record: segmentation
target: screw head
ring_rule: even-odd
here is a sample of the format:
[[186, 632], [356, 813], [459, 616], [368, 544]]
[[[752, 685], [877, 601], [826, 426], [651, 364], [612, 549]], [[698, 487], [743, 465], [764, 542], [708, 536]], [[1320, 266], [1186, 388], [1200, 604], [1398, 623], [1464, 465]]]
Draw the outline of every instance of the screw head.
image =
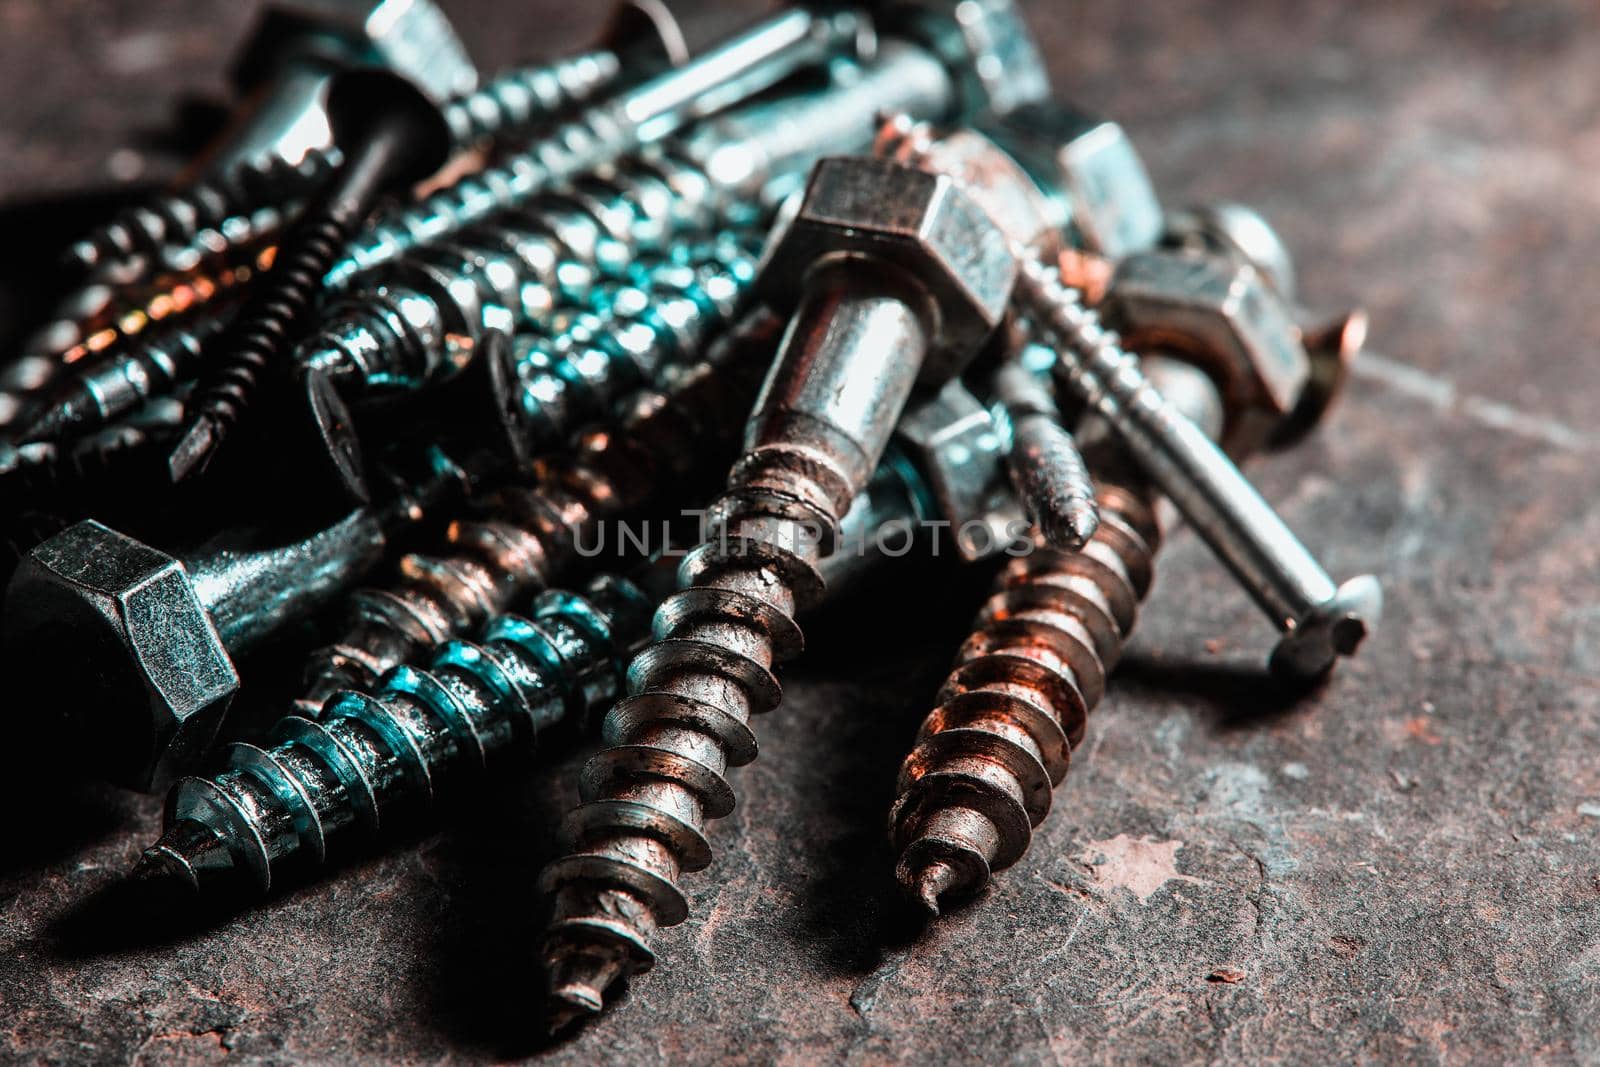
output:
[[340, 73], [330, 85], [327, 106], [334, 141], [349, 155], [360, 147], [382, 139], [389, 154], [380, 185], [387, 189], [400, 188], [419, 182], [437, 172], [450, 157], [454, 142], [442, 110], [409, 79], [379, 68], [359, 68]]
[[1352, 655], [1382, 615], [1382, 588], [1376, 576], [1363, 575], [1344, 582], [1331, 598], [1302, 617], [1280, 640], [1269, 659], [1269, 667], [1274, 675], [1286, 681], [1300, 683], [1315, 681], [1327, 673], [1339, 657]]

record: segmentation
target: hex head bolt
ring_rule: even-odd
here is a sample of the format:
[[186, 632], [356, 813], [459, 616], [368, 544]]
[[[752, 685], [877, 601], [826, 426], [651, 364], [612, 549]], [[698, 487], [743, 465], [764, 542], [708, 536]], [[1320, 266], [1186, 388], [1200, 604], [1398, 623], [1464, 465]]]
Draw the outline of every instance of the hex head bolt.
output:
[[436, 456], [426, 474], [390, 505], [360, 509], [302, 541], [266, 549], [239, 551], [225, 548], [182, 560], [92, 521], [80, 522], [30, 551], [12, 578], [5, 599], [3, 645], [17, 680], [42, 679], [67, 725], [93, 754], [84, 760], [115, 782], [146, 791], [160, 787], [205, 753], [240, 683], [231, 658], [288, 624], [328, 604], [380, 561], [392, 535], [461, 491], [469, 475]]
[[1337, 585], [1220, 448], [1177, 412], [1145, 380], [1136, 357], [1123, 349], [1118, 339], [1041, 258], [1054, 248], [1041, 181], [987, 138], [964, 130], [939, 143], [923, 134], [906, 139], [900, 156], [966, 174], [968, 187], [1006, 226], [1021, 261], [1014, 300], [1037, 332], [1058, 348], [1057, 384], [1107, 420], [1130, 453], [1283, 634], [1268, 661], [1275, 676], [1303, 682], [1321, 678], [1341, 656], [1353, 654], [1381, 612], [1381, 588], [1369, 574]]
[[553, 1028], [599, 1011], [614, 980], [652, 965], [649, 942], [657, 927], [683, 922], [689, 907], [676, 883], [682, 872], [701, 869], [711, 860], [704, 822], [730, 813], [735, 799], [724, 772], [753, 759], [757, 748], [748, 720], [780, 702], [772, 665], [799, 652], [802, 639], [793, 615], [823, 592], [818, 563], [855, 497], [862, 491], [917, 380], [932, 385], [957, 373], [1001, 319], [1015, 271], [1002, 234], [948, 178], [872, 159], [830, 159], [818, 164], [798, 212], [769, 248], [760, 283], [778, 300], [798, 293], [798, 305], [746, 432], [746, 451], [711, 510], [716, 534], [685, 557], [679, 591], [656, 612], [655, 639], [630, 664], [629, 697], [615, 706], [604, 723], [609, 748], [591, 760], [582, 777], [583, 804], [567, 820], [575, 851], [547, 866], [541, 881], [556, 901], [544, 953], [550, 977]]
[[232, 324], [213, 342], [217, 355], [200, 380], [190, 404], [189, 425], [168, 459], [173, 481], [182, 481], [204, 469], [252, 399], [260, 378], [296, 330], [319, 293], [324, 276], [357, 227], [384, 193], [416, 183], [442, 167], [450, 149], [450, 131], [436, 105], [403, 78], [377, 70], [361, 70], [338, 75], [330, 89], [328, 111], [345, 161], [284, 236], [271, 269], [256, 284]]

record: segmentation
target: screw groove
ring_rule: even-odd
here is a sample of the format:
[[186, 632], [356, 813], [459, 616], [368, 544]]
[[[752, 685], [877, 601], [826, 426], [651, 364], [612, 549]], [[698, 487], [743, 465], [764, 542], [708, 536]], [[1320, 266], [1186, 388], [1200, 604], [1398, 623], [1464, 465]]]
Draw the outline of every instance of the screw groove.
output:
[[903, 888], [936, 916], [942, 895], [968, 895], [986, 885], [992, 872], [1014, 864], [1027, 849], [1033, 829], [1048, 815], [1053, 789], [1066, 775], [1072, 750], [1082, 741], [1088, 713], [1098, 704], [1147, 591], [1160, 535], [1149, 491], [1105, 483], [1097, 495], [1101, 524], [1080, 553], [1054, 549], [1039, 538], [1033, 553], [1009, 564], [977, 621], [901, 769], [890, 818], [891, 840], [900, 857], [895, 872]]
[[437, 649], [429, 669], [398, 667], [372, 691], [346, 691], [333, 696], [317, 722], [291, 715], [279, 722], [271, 749], [236, 743], [229, 751], [227, 770], [211, 778], [184, 778], [168, 796], [165, 834], [142, 856], [136, 876], [178, 878], [199, 890], [231, 871], [247, 876], [256, 892], [266, 893], [291, 860], [310, 867], [327, 861], [329, 840], [351, 826], [376, 835], [404, 812], [431, 806], [437, 798], [479, 773], [490, 758], [530, 750], [538, 734], [556, 724], [581, 718], [588, 708], [609, 699], [621, 686], [621, 668], [628, 650], [646, 636], [650, 600], [636, 585], [620, 577], [604, 576], [589, 583], [582, 594], [549, 590], [538, 598], [528, 616], [506, 615], [493, 620], [480, 644], [452, 640]]

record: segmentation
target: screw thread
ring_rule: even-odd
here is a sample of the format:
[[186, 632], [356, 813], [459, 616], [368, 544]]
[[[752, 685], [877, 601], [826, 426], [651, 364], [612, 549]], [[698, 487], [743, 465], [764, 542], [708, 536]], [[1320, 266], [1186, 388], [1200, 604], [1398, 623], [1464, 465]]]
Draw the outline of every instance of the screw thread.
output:
[[[145, 280], [158, 265], [183, 275], [174, 287], [161, 287], [146, 304], [163, 299], [167, 288], [183, 289], [192, 273], [210, 268], [275, 235], [301, 202], [339, 167], [343, 155], [335, 147], [310, 151], [296, 164], [276, 157], [238, 165], [186, 189], [160, 195], [127, 211], [73, 244], [66, 255], [70, 266], [88, 280], [59, 303], [51, 321], [25, 342], [23, 363], [0, 373], [0, 428], [23, 416], [33, 396], [51, 385], [65, 369], [59, 357], [111, 323], [126, 321], [130, 309], [116, 301], [118, 288]], [[620, 73], [620, 60], [611, 52], [595, 51], [549, 64], [513, 68], [478, 90], [446, 103], [443, 114], [457, 148], [516, 131], [592, 98], [614, 83]]]
[[554, 335], [535, 339], [517, 350], [517, 368], [520, 384], [514, 397], [519, 434], [529, 447], [558, 444], [587, 420], [604, 417], [624, 391], [640, 386], [667, 365], [699, 350], [710, 336], [726, 328], [752, 291], [756, 262], [738, 236], [683, 250], [673, 260], [650, 267], [634, 285], [613, 290], [600, 313], [582, 316]]
[[896, 875], [903, 888], [936, 916], [943, 895], [968, 895], [986, 886], [992, 872], [1017, 862], [1050, 808], [1053, 789], [1067, 774], [1071, 752], [1083, 739], [1088, 713], [1099, 703], [1149, 585], [1160, 535], [1149, 490], [1105, 483], [1099, 493], [1100, 527], [1079, 553], [1051, 548], [1040, 538], [1034, 552], [1010, 564], [981, 612], [901, 769], [890, 819], [891, 840], [899, 854]]
[[836, 536], [838, 524], [825, 505], [829, 489], [808, 474], [795, 474], [758, 448], [738, 464], [728, 489], [712, 508], [717, 535], [687, 555], [679, 576], [684, 587], [663, 602], [654, 620], [655, 640], [636, 656], [628, 671], [629, 696], [614, 707], [603, 724], [607, 748], [586, 765], [581, 780], [582, 803], [567, 820], [573, 851], [545, 868], [540, 883], [554, 897], [554, 912], [543, 952], [554, 999], [553, 1025], [601, 1010], [606, 988], [617, 978], [652, 966], [651, 937], [658, 927], [678, 924], [688, 916], [688, 904], [677, 883], [682, 873], [703, 869], [712, 859], [704, 824], [731, 812], [736, 801], [725, 771], [753, 760], [758, 747], [749, 720], [778, 705], [781, 690], [770, 668], [799, 651], [802, 641], [795, 611], [821, 594], [819, 531]]
[[398, 667], [371, 691], [344, 691], [330, 699], [318, 722], [290, 715], [279, 722], [271, 749], [238, 743], [229, 749], [227, 770], [215, 776], [180, 780], [168, 797], [166, 832], [141, 858], [139, 875], [177, 878], [200, 890], [233, 871], [246, 876], [256, 890], [265, 894], [290, 860], [317, 866], [327, 860], [329, 839], [351, 826], [375, 834], [404, 812], [430, 806], [440, 794], [481, 772], [489, 759], [531, 748], [538, 733], [554, 724], [581, 717], [591, 705], [610, 699], [621, 686], [621, 669], [628, 650], [646, 636], [650, 599], [627, 579], [607, 576], [591, 581], [582, 594], [552, 591], [540, 595], [528, 616], [506, 615], [494, 620], [480, 644], [452, 640], [436, 649], [429, 669]]
[[609, 50], [595, 50], [549, 63], [511, 68], [477, 90], [448, 102], [443, 110], [455, 144], [460, 147], [516, 132], [589, 100], [615, 83], [623, 68], [619, 57]]
[[90, 278], [108, 278], [124, 283], [143, 279], [152, 264], [167, 261], [174, 249], [204, 245], [233, 247], [254, 241], [281, 223], [281, 207], [300, 198], [326, 180], [340, 162], [338, 151], [312, 151], [295, 164], [277, 157], [241, 164], [183, 190], [161, 194], [126, 211], [68, 248], [67, 262]]
[[[218, 351], [200, 378], [189, 403], [188, 421], [192, 427], [208, 423], [212, 449], [237, 423], [252, 398], [261, 377], [315, 299], [326, 270], [351, 235], [358, 220], [352, 212], [328, 211], [303, 216], [279, 247], [273, 267], [215, 343]], [[174, 476], [180, 479], [201, 456], [180, 445], [183, 465], [174, 465]]]
[[350, 624], [338, 641], [312, 654], [307, 666], [307, 696], [299, 706], [311, 712], [338, 689], [370, 687], [387, 669], [416, 659], [426, 648], [456, 634], [470, 633], [516, 597], [543, 586], [575, 560], [579, 546], [595, 543], [603, 520], [648, 509], [689, 478], [722, 462], [736, 445], [738, 428], [755, 395], [777, 328], [772, 317], [755, 313], [709, 348], [701, 361], [670, 370], [658, 385], [637, 392], [625, 406], [617, 425], [583, 436], [577, 448], [536, 464], [532, 484], [503, 490], [485, 503], [486, 517], [456, 521], [446, 533], [452, 550], [446, 555], [411, 554], [402, 560], [397, 578], [389, 587], [360, 590], [351, 596]]
[[995, 375], [994, 386], [998, 399], [997, 420], [1008, 438], [1007, 463], [1015, 492], [1049, 546], [1070, 551], [1080, 548], [1091, 538], [1098, 522], [1093, 481], [1071, 433], [1061, 425], [1060, 414], [1044, 380], [1015, 360], [1006, 362]]
[[102, 493], [124, 480], [138, 482], [132, 466], [148, 461], [151, 446], [169, 439], [183, 419], [183, 406], [174, 400], [157, 400], [143, 406], [130, 418], [69, 443], [33, 442], [18, 446], [0, 445], [0, 504], [5, 510], [38, 509], [54, 513], [83, 514], [105, 502]]
[[119, 344], [87, 360], [83, 369], [70, 381], [62, 383], [34, 412], [18, 433], [18, 439], [35, 442], [70, 440], [97, 431], [151, 401], [166, 396], [195, 373], [208, 343], [220, 332], [227, 320], [217, 315], [194, 315], [167, 322], [129, 343]]
[[[109, 276], [121, 281], [137, 280], [152, 262], [163, 262], [173, 249], [204, 243], [234, 246], [257, 239], [281, 225], [283, 208], [307, 196], [331, 175], [342, 159], [337, 147], [312, 150], [295, 163], [275, 157], [241, 164], [183, 190], [158, 195], [86, 235], [68, 250], [68, 263], [90, 276]], [[617, 55], [598, 50], [551, 63], [512, 68], [479, 89], [447, 102], [442, 109], [457, 148], [520, 129], [592, 98], [615, 82], [621, 70]]]
[[[100, 406], [106, 398], [84, 397], [85, 392], [95, 393], [119, 376], [137, 377], [166, 357], [161, 350], [189, 343], [180, 337], [187, 330], [193, 338], [215, 332], [223, 323], [229, 301], [270, 257], [252, 249], [245, 259], [205, 262], [160, 278], [131, 298], [124, 287], [95, 283], [82, 287], [55, 309], [56, 319], [25, 342], [22, 354], [0, 372], [0, 429], [19, 441], [48, 439], [68, 430], [85, 432], [127, 410], [143, 396], [83, 426], [75, 423], [82, 411]], [[113, 384], [110, 394], [121, 394]]]
[[687, 237], [729, 227], [746, 228], [754, 222], [695, 165], [666, 153], [627, 160], [608, 175], [588, 175], [559, 191], [543, 194], [521, 210], [509, 211], [401, 259], [347, 279], [351, 290], [330, 308], [320, 328], [297, 350], [296, 361], [304, 368], [320, 368], [338, 375], [343, 390], [381, 379], [387, 388], [413, 388], [456, 369], [455, 347], [465, 338], [476, 342], [495, 322], [491, 309], [509, 313], [511, 330], [528, 331], [545, 327], [556, 309], [592, 305], [608, 283], [626, 280], [640, 258], [662, 253]]
[[355, 273], [394, 259], [418, 245], [461, 230], [524, 203], [540, 193], [578, 177], [622, 155], [631, 145], [631, 139], [606, 108], [590, 108], [522, 149], [505, 156], [500, 162], [467, 176], [411, 204], [398, 205], [382, 212], [330, 271], [330, 282], [340, 286]]

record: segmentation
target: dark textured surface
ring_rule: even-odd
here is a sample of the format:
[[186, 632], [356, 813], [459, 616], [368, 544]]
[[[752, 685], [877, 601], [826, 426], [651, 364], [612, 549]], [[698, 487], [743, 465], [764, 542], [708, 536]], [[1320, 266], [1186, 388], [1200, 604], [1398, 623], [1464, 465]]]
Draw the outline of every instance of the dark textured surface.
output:
[[[1591, 3], [1038, 2], [1030, 5], [1063, 93], [1126, 121], [1168, 198], [1234, 197], [1263, 207], [1299, 255], [1303, 294], [1319, 306], [1362, 301], [1374, 312], [1374, 353], [1330, 425], [1301, 450], [1255, 466], [1261, 485], [1338, 574], [1375, 570], [1386, 579], [1390, 611], [1376, 639], [1318, 698], [1290, 708], [1264, 706], [1253, 670], [1268, 641], [1253, 611], [1186, 533], [1172, 538], [1134, 648], [1029, 854], [989, 895], [910, 944], [897, 921], [882, 828], [895, 770], [983, 586], [961, 578], [868, 662], [865, 638], [897, 625], [891, 604], [868, 602], [812, 625], [813, 652], [790, 672], [787, 705], [761, 723], [762, 760], [739, 774], [741, 809], [713, 829], [718, 861], [690, 880], [695, 918], [661, 938], [664, 959], [602, 1024], [546, 1053], [553, 1059], [1102, 1059], [1590, 1059], [1600, 1058], [1600, 652], [1594, 578], [1600, 562], [1600, 384], [1590, 350], [1599, 337], [1600, 12]], [[159, 824], [156, 801], [55, 787], [10, 810], [0, 880], [0, 1059], [463, 1059], [536, 1053], [532, 963], [541, 903], [531, 885], [578, 767], [571, 753], [499, 793], [507, 814], [478, 824], [456, 817], [443, 831], [232, 920], [149, 947], [135, 931], [85, 917], [83, 902], [115, 882]], [[143, 150], [179, 91], [212, 87], [249, 4], [0, 1], [0, 194], [13, 203], [122, 176], [160, 177], [173, 161]], [[597, 10], [535, 19], [534, 5], [454, 0], [469, 46], [486, 65], [576, 42]]]

